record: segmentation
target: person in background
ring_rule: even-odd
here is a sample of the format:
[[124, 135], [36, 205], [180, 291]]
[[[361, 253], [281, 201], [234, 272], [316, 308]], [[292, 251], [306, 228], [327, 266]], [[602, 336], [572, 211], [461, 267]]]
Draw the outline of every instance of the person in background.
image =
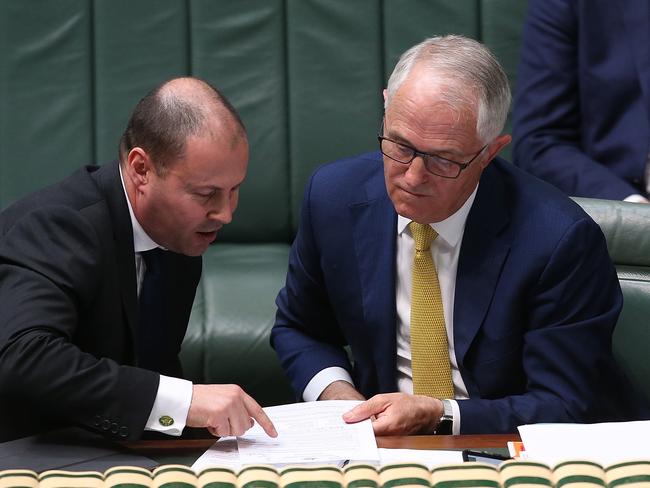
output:
[[529, 0], [528, 12], [524, 27], [513, 119], [514, 164], [551, 183], [569, 195], [648, 203], [650, 138], [650, 3], [646, 0]]

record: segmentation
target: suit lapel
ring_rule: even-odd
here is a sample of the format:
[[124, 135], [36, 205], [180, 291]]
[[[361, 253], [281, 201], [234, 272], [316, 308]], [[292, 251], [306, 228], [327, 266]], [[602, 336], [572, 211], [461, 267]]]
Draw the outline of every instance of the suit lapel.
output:
[[650, 30], [648, 27], [650, 23], [650, 2], [646, 0], [627, 1], [619, 0], [619, 7], [622, 14], [625, 27], [629, 35], [631, 48], [633, 49], [635, 62], [648, 116], [650, 120]]
[[396, 387], [395, 274], [395, 249], [396, 215], [392, 203], [386, 194], [383, 173], [379, 172], [366, 186], [368, 199], [350, 206], [354, 227], [354, 240], [361, 290], [364, 319], [364, 327], [368, 327], [366, 336], [371, 343], [369, 349], [373, 351], [380, 391], [394, 391]]
[[462, 372], [464, 358], [483, 321], [492, 300], [504, 261], [510, 249], [510, 239], [502, 231], [509, 221], [509, 214], [505, 197], [505, 190], [492, 163], [483, 174], [476, 198], [468, 216], [462, 241], [456, 280], [454, 312], [454, 338], [456, 357]]
[[112, 222], [115, 248], [117, 257], [120, 286], [120, 292], [126, 318], [134, 344], [136, 340], [137, 320], [137, 300], [136, 277], [133, 236], [131, 221], [126, 199], [122, 185], [117, 162], [104, 165], [97, 173], [99, 186], [108, 204]]

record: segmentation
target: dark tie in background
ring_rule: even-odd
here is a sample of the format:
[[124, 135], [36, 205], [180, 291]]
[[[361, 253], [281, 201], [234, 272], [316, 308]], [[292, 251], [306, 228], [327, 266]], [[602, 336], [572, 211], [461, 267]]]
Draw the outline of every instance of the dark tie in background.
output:
[[139, 298], [139, 312], [138, 345], [137, 350], [139, 367], [155, 371], [160, 371], [164, 348], [166, 331], [164, 307], [165, 299], [165, 285], [163, 269], [164, 258], [166, 251], [156, 248], [151, 250], [140, 253], [145, 263], [146, 267]]

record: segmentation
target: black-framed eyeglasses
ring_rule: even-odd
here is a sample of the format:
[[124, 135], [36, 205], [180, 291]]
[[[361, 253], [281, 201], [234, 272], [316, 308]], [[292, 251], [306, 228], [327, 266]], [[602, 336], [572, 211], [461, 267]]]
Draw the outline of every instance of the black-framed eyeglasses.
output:
[[[468, 167], [483, 151], [488, 145], [483, 146], [470, 160], [464, 163], [453, 161], [434, 154], [430, 154], [418, 151], [406, 144], [398, 142], [378, 134], [378, 140], [382, 154], [395, 161], [402, 164], [410, 164], [416, 156], [421, 156], [425, 167], [430, 173], [444, 178], [455, 179], [459, 177], [460, 173]], [[383, 122], [382, 124], [382, 133], [383, 131]]]

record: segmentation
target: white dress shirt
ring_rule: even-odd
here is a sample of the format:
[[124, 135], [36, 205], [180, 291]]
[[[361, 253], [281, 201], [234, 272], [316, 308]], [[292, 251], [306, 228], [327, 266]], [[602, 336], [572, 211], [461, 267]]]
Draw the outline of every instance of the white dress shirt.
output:
[[[645, 186], [647, 195], [650, 195], [650, 155], [649, 153], [645, 168], [645, 178], [646, 186]], [[648, 203], [648, 199], [640, 194], [632, 194], [624, 199], [623, 201], [638, 203]]]
[[[156, 397], [144, 430], [156, 431], [175, 436], [180, 436], [184, 428], [192, 397], [193, 382], [182, 379], [160, 375], [160, 379]], [[124, 184], [120, 165], [120, 174], [132, 224], [135, 256], [135, 262], [137, 285], [137, 292], [139, 296], [146, 268], [146, 264], [140, 253], [160, 246], [148, 236], [135, 217]], [[169, 416], [175, 421], [169, 426], [162, 425], [158, 420], [163, 416]]]
[[[455, 354], [453, 326], [454, 299], [457, 267], [466, 220], [476, 195], [478, 185], [461, 208], [445, 220], [430, 225], [439, 234], [431, 246], [432, 257], [437, 271], [440, 287], [447, 333], [453, 385], [455, 399], [468, 399], [468, 393], [459, 370]], [[396, 303], [397, 321], [396, 326], [397, 352], [397, 386], [399, 391], [412, 394], [413, 390], [410, 345], [410, 303], [412, 283], [412, 266], [414, 251], [414, 241], [408, 228], [410, 220], [398, 214], [396, 234]], [[334, 381], [341, 380], [354, 384], [347, 370], [337, 367], [323, 369], [311, 379], [303, 392], [303, 400], [308, 401], [316, 400], [327, 386]], [[450, 398], [454, 414], [453, 434], [460, 434], [460, 413], [457, 402]]]

